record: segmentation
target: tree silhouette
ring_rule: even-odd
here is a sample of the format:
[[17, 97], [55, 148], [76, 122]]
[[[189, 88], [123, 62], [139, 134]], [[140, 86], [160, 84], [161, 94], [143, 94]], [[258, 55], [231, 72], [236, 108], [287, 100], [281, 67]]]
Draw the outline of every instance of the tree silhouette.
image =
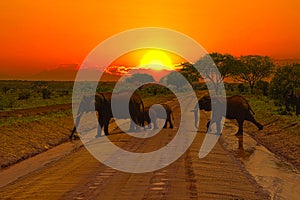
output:
[[294, 64], [292, 65], [286, 66], [278, 68], [275, 72], [273, 77], [270, 83], [270, 97], [277, 100], [281, 103], [285, 104], [286, 97], [290, 95], [296, 94], [300, 89], [300, 64]]
[[199, 80], [199, 78], [201, 78], [200, 74], [194, 66], [194, 65], [188, 62], [185, 62], [180, 64], [181, 68], [180, 72], [190, 83], [195, 82]]
[[153, 82], [155, 81], [153, 77], [152, 76], [148, 74], [143, 74], [138, 73], [134, 74], [124, 80], [128, 83], [148, 83]]
[[236, 66], [240, 64], [240, 62], [231, 55], [229, 54], [222, 54], [218, 53], [214, 52], [216, 53], [207, 54], [205, 55], [201, 58], [193, 65], [189, 63], [183, 63], [182, 66], [180, 73], [190, 82], [198, 81], [199, 78], [207, 79], [212, 83], [216, 93], [218, 93], [219, 87], [219, 86], [224, 79], [225, 78], [233, 74], [233, 70], [234, 70]]
[[175, 86], [178, 91], [186, 85], [189, 83], [187, 81], [179, 72], [175, 71], [173, 72], [172, 72], [165, 76], [160, 79], [160, 83], [164, 83], [168, 85], [172, 85]]
[[274, 64], [269, 57], [265, 56], [253, 55], [249, 55], [245, 56], [241, 56], [240, 59], [240, 65], [236, 65], [236, 69], [234, 72], [236, 81], [237, 80], [243, 82], [248, 83], [251, 89], [251, 93], [253, 93], [253, 89], [256, 83], [264, 78], [266, 78], [270, 76], [271, 75]]

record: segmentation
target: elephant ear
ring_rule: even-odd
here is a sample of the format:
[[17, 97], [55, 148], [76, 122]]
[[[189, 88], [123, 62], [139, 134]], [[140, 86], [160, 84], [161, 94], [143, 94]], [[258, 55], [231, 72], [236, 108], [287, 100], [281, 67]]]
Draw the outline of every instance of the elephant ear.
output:
[[211, 101], [211, 99], [210, 95], [206, 95], [201, 98], [205, 101]]
[[199, 104], [203, 104], [201, 105], [206, 104], [211, 101], [211, 99], [209, 95], [204, 95], [206, 96], [201, 97], [199, 101]]
[[207, 96], [202, 97], [202, 101], [203, 109], [206, 111], [211, 111], [211, 105], [212, 101], [211, 103], [211, 97], [209, 95], [205, 95]]
[[213, 97], [211, 100], [211, 101], [213, 104], [217, 104], [224, 105], [226, 101], [227, 100], [223, 97], [217, 96], [219, 97]]

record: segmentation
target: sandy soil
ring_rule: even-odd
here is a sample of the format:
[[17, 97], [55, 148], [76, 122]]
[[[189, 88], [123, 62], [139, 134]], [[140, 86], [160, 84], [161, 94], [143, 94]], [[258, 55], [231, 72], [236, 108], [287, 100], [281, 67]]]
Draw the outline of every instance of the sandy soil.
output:
[[[58, 112], [71, 110], [71, 104], [66, 104], [64, 105], [58, 105], [46, 107], [42, 107], [31, 109], [26, 109], [11, 111], [0, 112], [0, 120], [12, 120], [11, 119], [20, 121], [7, 125], [0, 125], [0, 139], [1, 143], [0, 150], [0, 164], [1, 168], [6, 167], [45, 151], [57, 145], [67, 141], [73, 126], [73, 121], [70, 111], [70, 116], [59, 116], [49, 119], [46, 116], [50, 114], [55, 116]], [[38, 120], [32, 120], [22, 121], [23, 117], [37, 116], [38, 115], [46, 118]]]
[[[290, 163], [300, 172], [300, 132], [299, 127], [300, 129], [300, 124], [291, 124], [284, 127], [280, 125], [285, 123], [279, 120], [266, 124], [262, 119], [261, 121], [264, 126], [264, 130], [258, 132], [255, 126], [249, 123], [245, 123], [245, 131], [260, 144], [261, 144], [276, 155]], [[299, 133], [297, 134], [290, 133], [289, 130], [294, 128], [298, 129]]]
[[[43, 168], [20, 179], [16, 182], [0, 189], [0, 196], [9, 199], [15, 197], [35, 199], [95, 199], [101, 197], [100, 199], [117, 199], [123, 197], [127, 199], [160, 199], [185, 199], [189, 198], [208, 199], [267, 199], [266, 193], [256, 184], [254, 179], [249, 175], [240, 163], [218, 143], [214, 149], [205, 159], [200, 160], [197, 156], [204, 134], [204, 127], [202, 127], [192, 147], [177, 161], [168, 167], [145, 175], [122, 173], [101, 164], [96, 160], [83, 148], [66, 156], [62, 159], [49, 164]], [[67, 117], [59, 117], [53, 121], [33, 121], [29, 123], [18, 123], [12, 126], [8, 125], [0, 126], [0, 139], [1, 143], [0, 152], [0, 159], [1, 167], [6, 167], [52, 148], [61, 143], [68, 141], [68, 137], [73, 126], [72, 116]], [[291, 163], [299, 170], [300, 166], [300, 139], [299, 135], [289, 133], [290, 128], [298, 128], [300, 124], [292, 124], [286, 127], [281, 127], [282, 122], [276, 121], [266, 124], [263, 120], [259, 120], [264, 126], [264, 131], [258, 131], [251, 123], [245, 123], [245, 131], [260, 143], [277, 155]], [[36, 115], [43, 115], [71, 109], [71, 104], [1, 112], [0, 119], [6, 119], [12, 116], [17, 117]], [[146, 148], [140, 147], [139, 151], [152, 151], [169, 141], [173, 133], [168, 130], [164, 139], [158, 138], [148, 144]], [[125, 134], [112, 134], [111, 139], [124, 148], [129, 150], [138, 143], [125, 144], [129, 139]]]

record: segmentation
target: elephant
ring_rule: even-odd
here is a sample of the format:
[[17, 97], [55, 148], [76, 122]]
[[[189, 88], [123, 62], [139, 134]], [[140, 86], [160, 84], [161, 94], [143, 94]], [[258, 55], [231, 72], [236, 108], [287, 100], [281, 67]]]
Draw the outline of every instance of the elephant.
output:
[[[253, 115], [255, 114], [253, 110], [251, 108], [248, 102], [244, 97], [237, 95], [229, 97], [226, 98], [227, 105], [226, 116], [224, 116], [228, 119], [236, 119], [239, 125], [238, 132], [234, 135], [238, 136], [242, 136], [243, 134], [243, 124], [244, 120], [249, 121], [256, 125], [260, 131], [264, 128], [263, 127], [262, 125], [256, 121]], [[215, 103], [222, 106], [223, 103], [224, 105], [224, 97], [213, 97], [211, 100], [210, 96], [206, 95], [204, 96], [198, 100], [198, 104], [196, 104], [194, 110], [193, 110], [195, 118], [195, 125], [197, 128], [198, 116], [198, 108], [201, 110], [209, 111], [213, 110], [212, 109], [211, 103]], [[220, 115], [217, 110], [213, 115], [213, 120], [215, 121], [209, 121], [206, 125], [208, 129], [212, 123], [216, 121], [217, 129], [217, 134], [221, 135], [221, 128], [220, 123], [223, 116], [220, 116]]]
[[[105, 103], [105, 99], [104, 99], [103, 95], [99, 94], [95, 94], [95, 96], [83, 96], [78, 109], [77, 114], [76, 121], [73, 129], [70, 136], [70, 138], [71, 140], [76, 130], [76, 127], [78, 127], [80, 120], [83, 114], [86, 113], [94, 111], [96, 111], [99, 113]], [[99, 124], [101, 124], [99, 119], [98, 117]]]
[[157, 125], [156, 119], [158, 118], [162, 119], [166, 119], [163, 128], [167, 128], [167, 124], [169, 123], [169, 128], [173, 128], [172, 120], [174, 121], [173, 111], [172, 110], [170, 106], [166, 104], [161, 104], [165, 110], [166, 113], [163, 112], [160, 107], [154, 105], [152, 108], [154, 109], [145, 108], [145, 110], [146, 111], [142, 112], [142, 116], [140, 118], [140, 122], [141, 126], [145, 126], [144, 122], [147, 122], [148, 124], [148, 128], [151, 128], [151, 119], [153, 119], [154, 130], [158, 128]]
[[98, 113], [98, 122], [100, 126], [98, 129], [96, 137], [100, 137], [102, 134], [102, 128], [104, 128], [104, 132], [106, 136], [109, 135], [108, 128], [111, 117], [115, 117], [121, 119], [125, 119], [130, 118], [131, 120], [130, 127], [130, 131], [134, 131], [135, 127], [134, 123], [139, 125], [139, 117], [144, 110], [144, 106], [143, 102], [141, 98], [137, 93], [133, 93], [129, 100], [129, 112], [130, 116], [128, 116], [128, 112], [125, 111], [128, 110], [124, 105], [125, 99], [129, 98], [129, 92], [122, 92], [114, 94], [117, 107], [116, 109], [118, 110], [117, 116], [113, 116], [111, 107], [112, 93], [108, 92], [101, 92], [103, 93], [98, 93], [94, 96], [83, 96], [78, 111], [76, 120], [75, 125], [70, 136], [71, 140], [79, 124], [80, 119], [83, 113], [90, 112], [96, 110]]

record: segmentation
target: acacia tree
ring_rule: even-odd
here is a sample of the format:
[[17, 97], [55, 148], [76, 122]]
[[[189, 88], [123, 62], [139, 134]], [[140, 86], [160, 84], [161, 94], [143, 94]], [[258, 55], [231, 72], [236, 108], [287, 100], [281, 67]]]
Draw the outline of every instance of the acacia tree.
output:
[[178, 91], [182, 89], [186, 84], [187, 86], [187, 83], [185, 79], [179, 74], [181, 73], [175, 72], [171, 72], [160, 80], [161, 83], [165, 82], [167, 85], [171, 85], [175, 86]]
[[182, 67], [180, 71], [181, 74], [187, 79], [190, 84], [193, 82], [194, 82], [198, 81], [201, 76], [200, 75], [196, 68], [195, 69], [194, 65], [188, 62], [183, 62], [185, 63], [181, 63], [180, 66]]
[[138, 73], [134, 74], [124, 80], [128, 83], [143, 83], [154, 82], [154, 78], [151, 75], [147, 74], [143, 74]]
[[196, 81], [200, 78], [206, 79], [210, 80], [210, 83], [212, 83], [214, 88], [215, 88], [216, 93], [218, 93], [220, 84], [223, 82], [224, 78], [225, 78], [232, 75], [234, 70], [237, 65], [239, 65], [239, 60], [235, 59], [232, 55], [228, 54], [223, 54], [215, 52], [216, 53], [207, 54], [201, 58], [193, 65], [189, 63], [184, 63], [183, 62], [181, 71], [182, 75], [186, 77], [186, 79], [190, 81], [191, 82]]
[[270, 76], [271, 75], [274, 64], [268, 56], [250, 55], [246, 55], [248, 56], [241, 56], [240, 59], [240, 65], [236, 65], [236, 69], [233, 73], [236, 80], [246, 83], [248, 83], [251, 89], [251, 93], [253, 93], [253, 90], [256, 83], [264, 78], [266, 78]]

